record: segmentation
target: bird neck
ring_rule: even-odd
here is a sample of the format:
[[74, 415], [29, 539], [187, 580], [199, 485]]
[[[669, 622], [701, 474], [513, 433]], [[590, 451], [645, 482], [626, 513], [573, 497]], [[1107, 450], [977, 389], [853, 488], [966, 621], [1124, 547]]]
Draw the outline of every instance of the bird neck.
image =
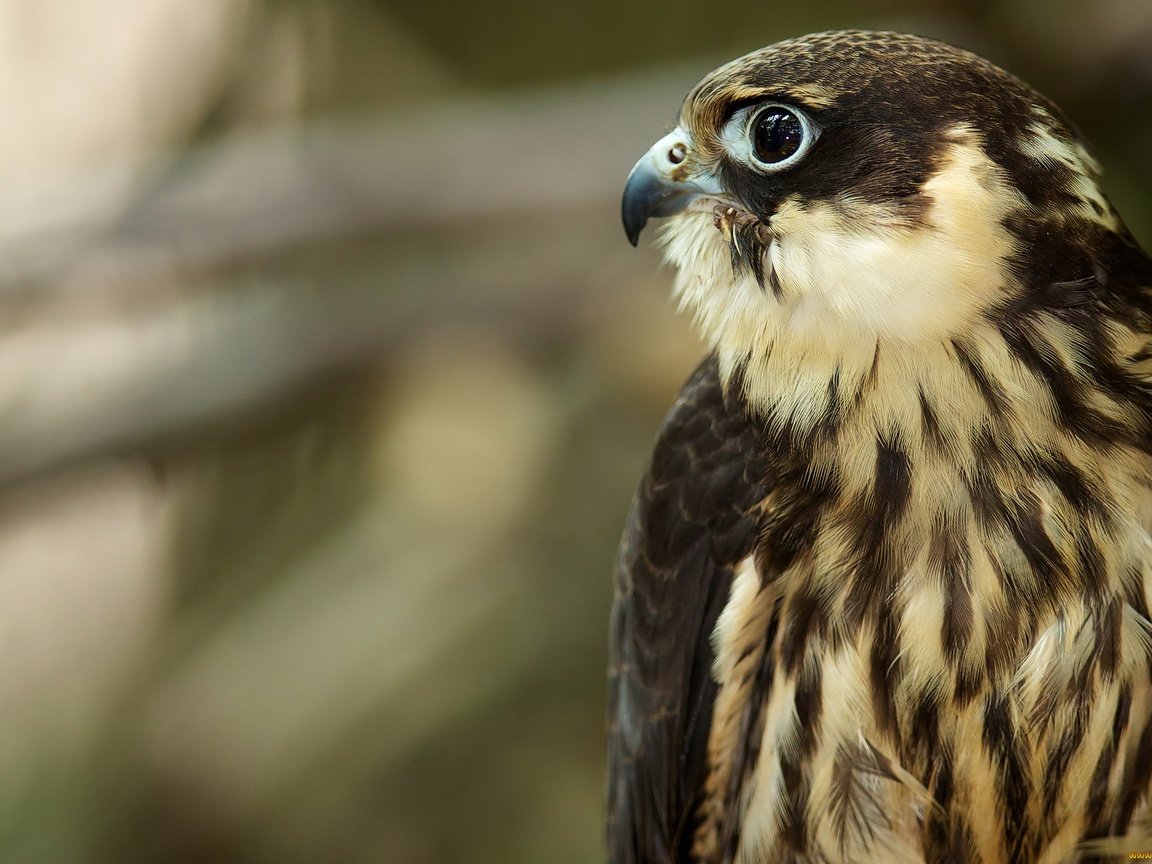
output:
[[1120, 459], [1129, 477], [1146, 474], [1146, 453], [1152, 450], [1152, 387], [1152, 351], [1146, 337], [1093, 304], [1068, 308], [1028, 309], [985, 318], [955, 338], [927, 341], [880, 339], [836, 343], [835, 339], [800, 338], [783, 333], [753, 354], [719, 351], [720, 372], [730, 395], [738, 397], [779, 446], [804, 448], [813, 474], [832, 476], [865, 494], [874, 482], [878, 448], [893, 449], [915, 474], [922, 503], [935, 507], [994, 464], [1003, 483], [1036, 461], [1069, 463], [1086, 476], [1108, 474]]

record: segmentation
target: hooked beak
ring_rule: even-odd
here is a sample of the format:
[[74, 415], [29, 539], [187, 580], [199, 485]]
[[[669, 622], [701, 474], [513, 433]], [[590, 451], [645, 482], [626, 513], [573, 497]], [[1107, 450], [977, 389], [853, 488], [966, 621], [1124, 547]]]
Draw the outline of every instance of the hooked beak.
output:
[[671, 216], [681, 212], [694, 200], [702, 196], [719, 194], [719, 189], [709, 188], [714, 185], [689, 176], [682, 164], [687, 156], [688, 138], [678, 127], [656, 143], [635, 165], [628, 176], [622, 198], [622, 222], [631, 245], [636, 246], [641, 232], [650, 218]]

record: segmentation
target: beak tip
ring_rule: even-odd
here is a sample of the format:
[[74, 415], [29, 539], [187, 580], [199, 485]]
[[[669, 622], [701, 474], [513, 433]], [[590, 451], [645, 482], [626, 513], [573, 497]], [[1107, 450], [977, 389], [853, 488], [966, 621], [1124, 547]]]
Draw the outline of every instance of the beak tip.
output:
[[634, 195], [628, 194], [630, 190], [626, 189], [621, 209], [621, 220], [626, 236], [633, 247], [637, 247], [639, 237], [648, 221], [647, 202], [638, 202]]

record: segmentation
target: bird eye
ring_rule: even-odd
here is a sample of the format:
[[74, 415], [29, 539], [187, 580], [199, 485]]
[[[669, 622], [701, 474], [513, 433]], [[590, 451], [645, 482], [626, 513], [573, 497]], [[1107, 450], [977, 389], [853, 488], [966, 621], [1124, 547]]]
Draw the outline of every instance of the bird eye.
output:
[[797, 114], [788, 108], [775, 104], [763, 110], [753, 121], [752, 129], [753, 152], [756, 159], [762, 163], [777, 166], [795, 156], [804, 146], [807, 132], [805, 124]]

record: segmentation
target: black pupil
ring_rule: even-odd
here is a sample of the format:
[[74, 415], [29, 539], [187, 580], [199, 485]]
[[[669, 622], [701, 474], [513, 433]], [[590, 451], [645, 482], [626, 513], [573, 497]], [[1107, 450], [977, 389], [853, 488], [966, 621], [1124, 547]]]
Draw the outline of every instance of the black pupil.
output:
[[779, 107], [774, 107], [766, 110], [757, 117], [754, 132], [754, 144], [755, 156], [760, 161], [768, 164], [782, 162], [797, 152], [803, 143], [804, 129], [798, 117], [789, 110]]

